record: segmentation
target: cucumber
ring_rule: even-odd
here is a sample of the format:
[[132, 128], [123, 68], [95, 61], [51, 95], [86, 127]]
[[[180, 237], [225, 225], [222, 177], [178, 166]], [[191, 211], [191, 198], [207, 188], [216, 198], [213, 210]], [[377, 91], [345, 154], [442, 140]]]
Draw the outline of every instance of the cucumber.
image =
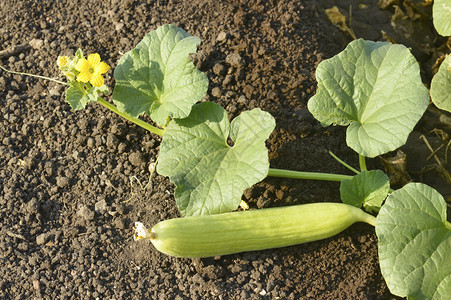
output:
[[[285, 207], [253, 210], [212, 215], [192, 216], [167, 220], [160, 222], [153, 227], [150, 232], [141, 227], [136, 229], [135, 239], [149, 238], [157, 250], [171, 256], [192, 258], [199, 257], [206, 257], [288, 246], [327, 238], [337, 234], [356, 222], [365, 222], [375, 226], [375, 218], [356, 207], [340, 203], [314, 203]], [[143, 226], [141, 223], [137, 223], [137, 227]]]

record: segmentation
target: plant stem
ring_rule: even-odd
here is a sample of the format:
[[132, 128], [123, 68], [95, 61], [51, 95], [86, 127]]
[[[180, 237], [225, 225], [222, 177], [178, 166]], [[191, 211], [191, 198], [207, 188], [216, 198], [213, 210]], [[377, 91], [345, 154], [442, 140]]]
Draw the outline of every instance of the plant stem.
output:
[[373, 216], [367, 213], [364, 214], [366, 214], [365, 217], [364, 222], [365, 222], [375, 227], [376, 227], [376, 218]]
[[353, 172], [357, 174], [361, 173], [356, 169], [351, 166], [339, 158], [331, 151], [329, 151], [329, 154], [336, 160], [345, 167], [352, 171]]
[[340, 181], [353, 178], [353, 176], [347, 175], [336, 174], [324, 173], [310, 172], [306, 172], [287, 170], [270, 168], [267, 176], [278, 177], [290, 178], [297, 179], [306, 179], [315, 180], [336, 181]]
[[365, 158], [366, 157], [359, 154], [359, 161], [360, 169], [362, 172], [367, 170]]
[[103, 99], [99, 97], [98, 96], [97, 101], [98, 103], [104, 106], [120, 116], [153, 133], [158, 135], [163, 136], [163, 135], [165, 131], [162, 129], [156, 127], [140, 119], [131, 116], [125, 113], [121, 112], [113, 105]]
[[63, 85], [67, 85], [67, 83], [59, 80], [44, 76], [32, 74], [31, 73], [19, 72], [14, 71], [10, 70], [7, 69], [0, 65], [0, 68], [5, 71], [9, 73], [21, 75], [25, 75], [27, 76], [39, 78], [49, 80]]

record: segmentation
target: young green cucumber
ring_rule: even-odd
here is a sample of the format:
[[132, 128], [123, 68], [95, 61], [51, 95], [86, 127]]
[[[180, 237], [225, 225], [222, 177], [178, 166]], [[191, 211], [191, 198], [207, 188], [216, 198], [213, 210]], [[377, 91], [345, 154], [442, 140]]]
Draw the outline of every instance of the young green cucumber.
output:
[[135, 239], [148, 238], [158, 250], [166, 254], [178, 257], [206, 257], [230, 254], [241, 252], [288, 246], [327, 238], [337, 234], [356, 222], [365, 222], [375, 226], [375, 218], [356, 207], [340, 203], [315, 203], [287, 207], [263, 209], [202, 216], [193, 216], [162, 221], [155, 225], [150, 232], [140, 223], [135, 223], [141, 226], [135, 234]]

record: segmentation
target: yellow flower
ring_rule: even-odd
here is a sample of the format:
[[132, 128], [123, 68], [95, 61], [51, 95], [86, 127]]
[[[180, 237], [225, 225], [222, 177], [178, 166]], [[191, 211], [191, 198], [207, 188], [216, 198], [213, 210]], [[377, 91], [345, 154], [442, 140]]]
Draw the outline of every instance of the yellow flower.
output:
[[76, 70], [80, 72], [77, 76], [77, 81], [85, 83], [89, 81], [93, 86], [98, 87], [102, 86], [104, 82], [104, 78], [103, 78], [102, 74], [106, 73], [110, 68], [110, 66], [104, 62], [101, 62], [100, 54], [95, 53], [89, 55], [87, 59], [83, 58], [79, 59], [75, 67]]
[[67, 65], [68, 59], [70, 57], [66, 56], [58, 56], [57, 63], [57, 64], [59, 67], [63, 67]]

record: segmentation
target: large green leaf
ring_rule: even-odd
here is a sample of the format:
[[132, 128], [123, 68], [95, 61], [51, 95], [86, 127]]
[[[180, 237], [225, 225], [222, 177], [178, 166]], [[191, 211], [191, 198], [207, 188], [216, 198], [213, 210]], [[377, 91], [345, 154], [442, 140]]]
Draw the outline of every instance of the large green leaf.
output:
[[429, 100], [428, 93], [421, 81], [419, 65], [408, 49], [401, 45], [395, 45], [384, 42], [374, 42], [360, 39], [352, 42], [339, 54], [320, 63], [315, 74], [318, 81], [318, 89], [316, 95], [309, 100], [308, 107], [313, 116], [325, 126], [336, 124], [345, 126], [349, 125], [346, 138], [348, 146], [363, 156], [374, 157], [396, 149], [405, 143], [409, 134], [428, 106]]
[[195, 53], [200, 41], [198, 37], [189, 36], [184, 30], [172, 25], [164, 25], [146, 35], [136, 48], [124, 54], [119, 61], [114, 73], [116, 84], [113, 94], [113, 99], [119, 110], [123, 111], [135, 117], [143, 113], [149, 114], [154, 121], [159, 124], [166, 124], [166, 117], [183, 118], [188, 116], [192, 106], [206, 95], [208, 84], [208, 80], [205, 74], [196, 69], [193, 63], [189, 58], [190, 54]]
[[[269, 169], [268, 153], [264, 141], [269, 137], [275, 126], [274, 118], [268, 113], [257, 109], [244, 112], [230, 123], [225, 110], [217, 104], [205, 102], [194, 106], [189, 118], [172, 120], [164, 134], [160, 149], [159, 162], [157, 166], [158, 173], [169, 177], [176, 184], [175, 196], [177, 204], [183, 215], [215, 214], [235, 210], [239, 205], [243, 191], [266, 177]], [[229, 145], [228, 138], [233, 142], [233, 146]]]
[[364, 209], [369, 212], [378, 212], [390, 189], [390, 185], [388, 176], [380, 170], [374, 170], [370, 171], [364, 171], [356, 175], [351, 179], [341, 181], [340, 188], [341, 199], [344, 203], [355, 206], [360, 208], [363, 204]]
[[430, 91], [432, 102], [439, 108], [446, 111], [451, 112], [451, 55], [448, 55], [442, 63], [437, 73], [433, 78], [431, 82], [431, 86]]
[[446, 204], [442, 196], [434, 189], [424, 184], [418, 183], [411, 183], [394, 192], [390, 195], [381, 209], [376, 222], [376, 231], [379, 241], [379, 258], [381, 271], [391, 292], [396, 295], [403, 297], [409, 296], [419, 299], [449, 299], [451, 292], [451, 225], [446, 219]]
[[433, 7], [433, 23], [436, 30], [440, 35], [445, 36], [451, 36], [451, 0], [434, 0]]

